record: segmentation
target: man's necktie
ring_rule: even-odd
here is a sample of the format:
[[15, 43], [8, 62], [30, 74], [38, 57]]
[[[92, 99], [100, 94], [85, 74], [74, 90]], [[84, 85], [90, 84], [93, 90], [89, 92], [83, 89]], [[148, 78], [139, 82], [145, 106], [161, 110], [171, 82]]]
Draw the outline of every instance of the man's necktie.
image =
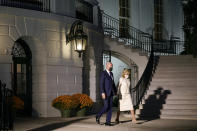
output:
[[113, 81], [112, 73], [110, 71], [110, 77]]

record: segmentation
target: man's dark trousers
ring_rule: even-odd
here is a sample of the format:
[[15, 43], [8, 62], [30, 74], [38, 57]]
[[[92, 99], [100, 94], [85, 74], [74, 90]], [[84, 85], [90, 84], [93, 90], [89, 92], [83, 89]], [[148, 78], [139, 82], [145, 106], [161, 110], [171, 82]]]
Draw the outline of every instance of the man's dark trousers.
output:
[[101, 111], [97, 114], [97, 118], [98, 116], [100, 118], [103, 114], [107, 112], [106, 123], [110, 123], [111, 121], [112, 112], [113, 100], [113, 96], [111, 96], [107, 97], [104, 101], [103, 99], [104, 103], [104, 106]]

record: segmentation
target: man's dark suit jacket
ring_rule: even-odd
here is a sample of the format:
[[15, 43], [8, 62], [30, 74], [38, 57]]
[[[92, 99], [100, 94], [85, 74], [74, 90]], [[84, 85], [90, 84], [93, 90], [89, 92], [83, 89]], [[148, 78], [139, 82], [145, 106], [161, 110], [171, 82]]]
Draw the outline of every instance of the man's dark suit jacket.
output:
[[[105, 93], [107, 97], [111, 96], [116, 95], [116, 89], [114, 81], [115, 80], [111, 78], [106, 70], [102, 72], [100, 80], [100, 89], [101, 93]], [[113, 78], [114, 78], [113, 75], [113, 74], [114, 73], [110, 72]]]

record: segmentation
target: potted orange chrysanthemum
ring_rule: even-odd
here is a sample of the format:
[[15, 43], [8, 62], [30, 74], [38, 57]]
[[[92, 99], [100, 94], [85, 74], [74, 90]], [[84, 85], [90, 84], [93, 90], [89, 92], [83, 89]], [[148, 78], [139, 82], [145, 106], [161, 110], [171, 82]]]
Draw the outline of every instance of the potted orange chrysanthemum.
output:
[[61, 96], [60, 96], [56, 98], [52, 101], [52, 106], [57, 109], [60, 110], [62, 117], [68, 117], [72, 116], [72, 110], [78, 107], [79, 105], [79, 101], [76, 101], [78, 100], [72, 98], [71, 96], [67, 95], [63, 95]]
[[93, 103], [92, 99], [87, 95], [85, 94], [75, 94], [71, 97], [74, 97], [72, 98], [78, 101], [79, 101], [79, 105], [77, 111], [77, 116], [82, 116], [86, 115], [88, 109], [90, 109], [92, 107]]
[[20, 98], [17, 96], [11, 96], [9, 99], [9, 103], [11, 107], [12, 108], [10, 108], [12, 113], [12, 117], [15, 118], [17, 114], [23, 111], [24, 109], [24, 101]]
[[24, 101], [20, 99], [20, 98], [16, 96], [12, 96], [12, 109], [17, 110], [23, 110], [24, 108]]

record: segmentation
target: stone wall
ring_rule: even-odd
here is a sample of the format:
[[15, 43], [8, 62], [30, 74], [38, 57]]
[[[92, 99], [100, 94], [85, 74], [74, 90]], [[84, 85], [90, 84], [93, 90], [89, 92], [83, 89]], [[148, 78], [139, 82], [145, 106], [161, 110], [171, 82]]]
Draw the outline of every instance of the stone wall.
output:
[[[59, 112], [51, 106], [51, 101], [56, 97], [63, 94], [86, 93], [88, 92], [83, 92], [84, 87], [82, 86], [88, 83], [90, 92], [88, 93], [94, 101], [97, 101], [98, 80], [99, 80], [100, 65], [102, 61], [101, 58], [103, 43], [103, 37], [102, 33], [98, 27], [92, 24], [88, 23], [84, 23], [84, 30], [88, 36], [88, 45], [87, 50], [83, 58], [78, 58], [78, 53], [74, 51], [74, 47], [70, 44], [66, 45], [66, 39], [65, 34], [68, 33], [72, 23], [76, 20], [65, 16], [58, 16], [58, 15], [41, 12], [28, 10], [11, 8], [7, 7], [0, 7], [0, 50], [0, 64], [12, 64], [12, 57], [11, 55], [12, 47], [17, 39], [21, 38], [26, 42], [30, 49], [32, 53], [32, 93], [33, 115], [40, 117], [47, 117], [60, 116]], [[83, 84], [83, 74], [89, 75], [89, 79]], [[10, 73], [11, 72], [2, 74], [0, 78]], [[85, 68], [87, 71], [83, 72]]]

